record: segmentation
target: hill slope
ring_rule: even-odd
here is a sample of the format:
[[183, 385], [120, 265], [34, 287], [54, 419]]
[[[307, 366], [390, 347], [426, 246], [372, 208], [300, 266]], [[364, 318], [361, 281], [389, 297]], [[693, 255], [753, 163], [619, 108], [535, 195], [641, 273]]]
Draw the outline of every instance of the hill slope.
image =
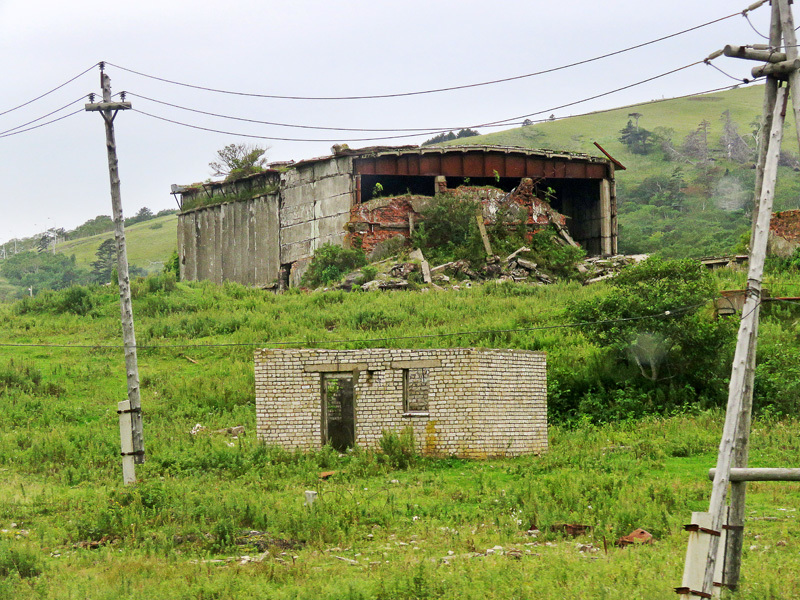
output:
[[[173, 250], [177, 249], [177, 215], [173, 214], [149, 220], [126, 227], [125, 231], [126, 235], [127, 251], [129, 263], [150, 272], [157, 271], [161, 269]], [[95, 257], [95, 253], [102, 242], [113, 237], [113, 231], [101, 234], [58, 243], [56, 247], [56, 251], [70, 256], [75, 255], [78, 266], [88, 268]]]
[[[656, 252], [669, 257], [694, 257], [731, 252], [743, 233], [748, 232], [754, 175], [754, 164], [751, 157], [742, 162], [729, 161], [721, 142], [728, 110], [730, 124], [754, 153], [756, 145], [755, 128], [762, 112], [763, 86], [751, 86], [724, 92], [669, 100], [659, 100], [452, 141], [445, 145], [488, 144], [558, 149], [600, 155], [593, 142], [597, 142], [628, 168], [618, 172], [620, 250], [627, 253]], [[800, 183], [789, 166], [781, 167], [775, 201], [775, 211], [800, 207]], [[621, 131], [629, 121], [652, 133], [652, 150], [647, 154], [636, 154], [620, 141]], [[708, 161], [689, 155], [684, 147], [687, 136], [698, 131], [704, 121], [705, 132], [696, 135], [706, 141]], [[784, 148], [796, 154], [794, 123], [791, 115], [787, 115]], [[669, 145], [674, 150], [664, 151], [662, 145]]]

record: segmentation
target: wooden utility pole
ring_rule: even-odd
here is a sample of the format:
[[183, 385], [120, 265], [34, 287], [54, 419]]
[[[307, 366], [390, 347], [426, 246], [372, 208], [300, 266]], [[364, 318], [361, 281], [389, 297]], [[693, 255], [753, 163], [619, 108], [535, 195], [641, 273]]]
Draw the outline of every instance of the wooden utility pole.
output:
[[122, 440], [123, 471], [126, 483], [135, 482], [135, 476], [130, 459], [131, 455], [135, 463], [142, 464], [145, 460], [137, 355], [125, 238], [124, 223], [120, 190], [120, 182], [113, 122], [119, 111], [131, 109], [131, 102], [124, 102], [124, 94], [120, 102], [112, 102], [110, 78], [104, 71], [104, 64], [100, 63], [101, 74], [102, 102], [85, 104], [85, 110], [100, 112], [105, 124], [107, 151], [116, 247], [118, 276], [128, 396], [127, 403], [121, 403], [119, 408], [121, 427], [121, 434], [125, 423], [130, 419], [131, 440]]
[[[713, 598], [719, 590], [714, 584], [736, 588], [739, 580], [745, 509], [746, 481], [763, 480], [789, 480], [800, 475], [797, 470], [775, 469], [747, 469], [754, 375], [761, 296], [761, 287], [783, 130], [790, 89], [796, 118], [800, 115], [800, 62], [789, 0], [773, 0], [769, 46], [727, 46], [723, 52], [728, 56], [767, 63], [753, 69], [754, 77], [767, 75], [756, 178], [756, 209], [753, 222], [746, 296], [732, 369], [725, 423], [720, 443], [716, 469], [712, 470], [713, 485], [708, 513], [693, 513], [694, 524], [688, 530], [696, 532], [690, 542], [682, 587], [675, 589], [685, 598]], [[717, 565], [721, 538], [725, 546], [724, 571]], [[729, 483], [731, 487], [731, 504], [729, 509], [725, 503]], [[703, 571], [698, 569], [700, 556], [705, 554], [706, 560]], [[746, 9], [751, 10], [765, 3], [761, 0]], [[721, 575], [721, 582], [714, 582], [715, 574]], [[786, 52], [780, 52], [782, 38]], [[788, 87], [781, 87], [781, 81], [788, 81]], [[698, 579], [702, 571], [702, 584]]]
[[[738, 586], [740, 576], [746, 506], [747, 481], [737, 481], [731, 478], [731, 493], [727, 527], [723, 581], [727, 587], [735, 590]], [[732, 463], [732, 469], [746, 468], [749, 460], [749, 435], [751, 427], [753, 398], [754, 377], [756, 364], [756, 344], [760, 314], [760, 304], [754, 308], [754, 329], [750, 339], [749, 362], [735, 436]], [[772, 129], [774, 111], [780, 82], [775, 76], [768, 75], [765, 87], [762, 115], [761, 133], [759, 137], [757, 166], [754, 193], [755, 200], [751, 233], [751, 246], [755, 236], [763, 185], [769, 139], [768, 134]], [[771, 50], [761, 50], [757, 57], [746, 56], [747, 51], [742, 52], [742, 57], [757, 60], [776, 61], [785, 60], [785, 55], [776, 57], [779, 53], [774, 51], [781, 46], [782, 36], [780, 18], [780, 8], [778, 2], [773, 2], [772, 7], [769, 46]]]

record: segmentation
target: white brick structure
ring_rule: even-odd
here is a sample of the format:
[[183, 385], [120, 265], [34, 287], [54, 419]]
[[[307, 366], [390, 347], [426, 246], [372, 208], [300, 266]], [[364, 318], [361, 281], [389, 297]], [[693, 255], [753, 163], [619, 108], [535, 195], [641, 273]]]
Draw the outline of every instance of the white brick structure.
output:
[[409, 426], [413, 428], [420, 451], [425, 455], [483, 458], [543, 452], [547, 450], [546, 362], [544, 353], [517, 350], [473, 349], [401, 349], [330, 350], [308, 349], [264, 349], [255, 352], [257, 431], [260, 440], [292, 449], [314, 449], [328, 443], [340, 448], [355, 444], [363, 448], [377, 448], [384, 430], [398, 432]]

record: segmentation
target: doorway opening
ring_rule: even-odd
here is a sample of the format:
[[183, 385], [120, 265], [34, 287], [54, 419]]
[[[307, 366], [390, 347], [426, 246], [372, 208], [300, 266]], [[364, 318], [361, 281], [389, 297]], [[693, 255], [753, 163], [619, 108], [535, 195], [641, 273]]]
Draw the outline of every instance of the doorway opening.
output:
[[322, 377], [322, 445], [329, 444], [336, 450], [342, 452], [355, 446], [354, 386], [352, 373], [324, 373]]

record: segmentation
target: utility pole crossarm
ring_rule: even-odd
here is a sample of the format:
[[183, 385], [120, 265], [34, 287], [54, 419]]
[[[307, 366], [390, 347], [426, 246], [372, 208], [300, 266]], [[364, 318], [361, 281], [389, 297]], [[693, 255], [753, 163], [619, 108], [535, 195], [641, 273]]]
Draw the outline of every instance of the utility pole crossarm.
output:
[[100, 102], [98, 103], [89, 103], [85, 104], [85, 111], [91, 111], [122, 110], [127, 110], [132, 108], [132, 102]]

